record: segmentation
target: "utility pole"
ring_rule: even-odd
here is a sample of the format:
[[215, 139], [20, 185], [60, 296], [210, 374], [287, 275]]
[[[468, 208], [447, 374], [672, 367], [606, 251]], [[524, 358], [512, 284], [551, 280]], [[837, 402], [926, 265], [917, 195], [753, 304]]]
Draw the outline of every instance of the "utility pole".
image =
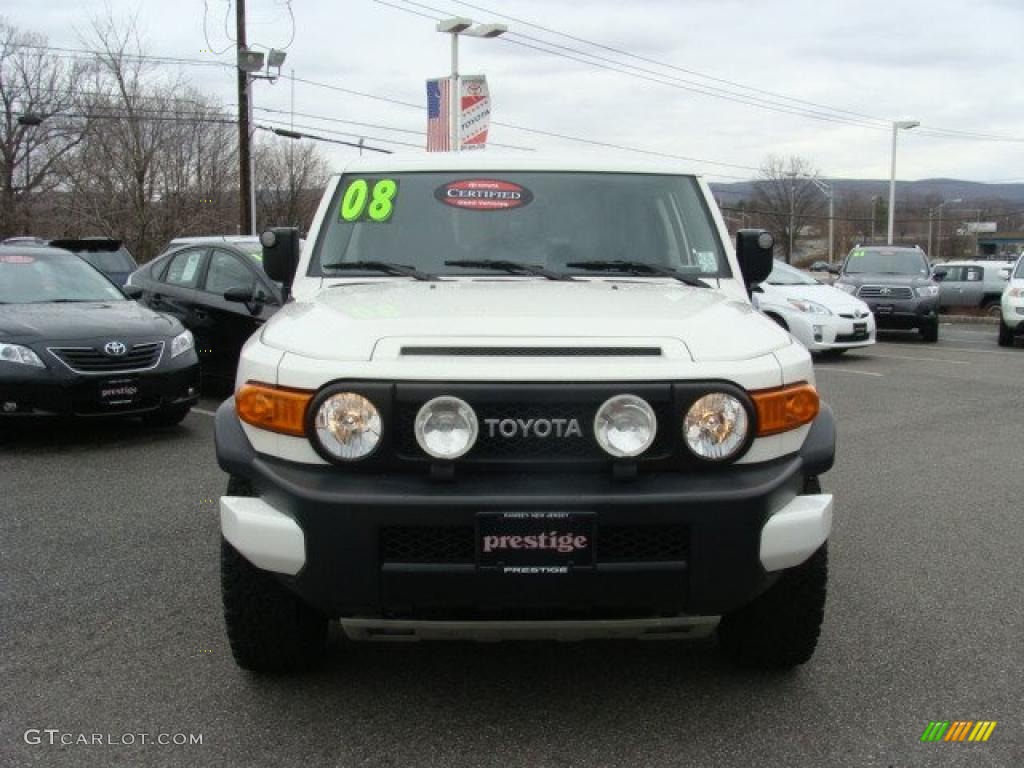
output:
[[[239, 225], [241, 234], [250, 234], [254, 232], [254, 223], [251, 151], [251, 135], [250, 74], [239, 67], [237, 68], [239, 148], [239, 202], [240, 216]], [[245, 9], [245, 0], [236, 0], [236, 39], [238, 54], [241, 55], [247, 49]]]
[[790, 204], [788, 230], [788, 248], [786, 256], [786, 263], [791, 265], [792, 261], [794, 242], [795, 206], [795, 172], [787, 172], [790, 180], [789, 189], [789, 202]]
[[874, 245], [875, 233], [875, 226], [877, 214], [877, 202], [880, 196], [874, 195], [871, 198], [871, 228], [870, 243]]

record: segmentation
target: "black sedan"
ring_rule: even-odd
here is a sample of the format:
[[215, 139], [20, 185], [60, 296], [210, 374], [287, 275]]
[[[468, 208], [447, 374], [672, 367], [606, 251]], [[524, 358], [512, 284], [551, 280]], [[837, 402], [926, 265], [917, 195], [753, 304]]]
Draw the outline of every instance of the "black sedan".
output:
[[49, 247], [27, 246], [0, 246], [0, 424], [15, 418], [51, 415], [80, 416], [140, 416], [153, 426], [170, 426], [181, 421], [198, 398], [198, 362], [191, 333], [177, 320], [140, 306], [89, 264], [69, 252]]
[[175, 247], [132, 274], [128, 282], [128, 291], [141, 293], [139, 301], [151, 309], [172, 315], [194, 333], [204, 380], [223, 383], [233, 382], [240, 351], [246, 341], [282, 304], [281, 287], [266, 276], [261, 265], [262, 251], [257, 239], [250, 242], [230, 242], [222, 238], [198, 238], [193, 242]]

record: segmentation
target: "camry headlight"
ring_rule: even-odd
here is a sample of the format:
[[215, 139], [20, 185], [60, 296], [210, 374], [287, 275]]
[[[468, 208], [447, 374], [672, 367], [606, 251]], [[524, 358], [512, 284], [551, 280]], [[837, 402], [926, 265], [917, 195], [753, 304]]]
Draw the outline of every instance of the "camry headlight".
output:
[[824, 315], [832, 315], [831, 311], [823, 305], [816, 302], [802, 299], [791, 298], [787, 301], [802, 312], [806, 313]]
[[916, 289], [917, 294], [922, 297], [931, 297], [938, 296], [940, 291], [939, 287], [934, 285], [919, 286]]
[[173, 339], [171, 345], [171, 357], [172, 359], [194, 348], [194, 338], [192, 334], [189, 330], [185, 330]]
[[638, 456], [648, 449], [655, 439], [657, 428], [656, 416], [650, 405], [641, 398], [629, 394], [614, 396], [601, 405], [596, 414], [594, 422], [595, 436], [600, 446], [610, 455], [621, 458]]
[[376, 448], [381, 440], [382, 424], [379, 412], [371, 401], [357, 393], [343, 392], [328, 396], [319, 406], [314, 417], [314, 428], [316, 437], [323, 449], [333, 457], [344, 460], [357, 460], [369, 456]]
[[850, 294], [856, 294], [857, 290], [857, 286], [853, 284], [841, 282], [836, 282], [832, 286], [843, 291]]
[[424, 404], [418, 412], [414, 426], [415, 436], [420, 447], [429, 455], [438, 459], [452, 460], [463, 456], [475, 445], [479, 432], [479, 425], [475, 412], [469, 404], [459, 398], [448, 396], [442, 396], [433, 399]]
[[747, 439], [749, 428], [749, 417], [743, 403], [734, 396], [724, 393], [711, 393], [699, 398], [688, 410], [683, 421], [683, 433], [686, 444], [698, 457], [714, 460], [723, 460], [731, 458], [741, 449]]
[[44, 368], [45, 366], [36, 353], [31, 349], [22, 345], [0, 343], [0, 361], [5, 362], [27, 365]]

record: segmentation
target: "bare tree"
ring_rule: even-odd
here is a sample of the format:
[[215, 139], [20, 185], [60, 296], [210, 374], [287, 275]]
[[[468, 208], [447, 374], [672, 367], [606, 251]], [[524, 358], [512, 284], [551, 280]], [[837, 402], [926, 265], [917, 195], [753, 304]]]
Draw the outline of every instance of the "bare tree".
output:
[[257, 221], [263, 226], [283, 225], [299, 227], [303, 232], [309, 227], [329, 174], [328, 165], [317, 144], [272, 138], [258, 143], [255, 153], [255, 180], [257, 192]]
[[32, 228], [31, 199], [57, 187], [59, 179], [56, 169], [61, 160], [77, 146], [82, 136], [81, 118], [74, 114], [79, 98], [76, 86], [88, 69], [87, 63], [56, 58], [41, 48], [47, 40], [38, 35], [20, 31], [0, 18], [0, 166], [0, 237], [20, 231], [28, 234]]
[[87, 117], [82, 145], [64, 167], [71, 188], [66, 219], [81, 234], [102, 234], [124, 240], [140, 262], [150, 260], [166, 242], [176, 236], [204, 231], [222, 231], [224, 207], [235, 204], [230, 191], [235, 177], [232, 120], [215, 101], [186, 86], [180, 76], [159, 77], [147, 61], [134, 22], [120, 23], [110, 17], [94, 21], [90, 46], [98, 51], [86, 109]]
[[787, 264], [792, 261], [791, 242], [794, 250], [802, 229], [823, 211], [823, 196], [808, 179], [818, 177], [818, 171], [804, 158], [792, 156], [787, 159], [770, 154], [762, 164], [759, 179], [754, 185], [753, 196], [754, 208], [762, 212], [762, 218], [775, 235], [777, 242], [781, 243]]

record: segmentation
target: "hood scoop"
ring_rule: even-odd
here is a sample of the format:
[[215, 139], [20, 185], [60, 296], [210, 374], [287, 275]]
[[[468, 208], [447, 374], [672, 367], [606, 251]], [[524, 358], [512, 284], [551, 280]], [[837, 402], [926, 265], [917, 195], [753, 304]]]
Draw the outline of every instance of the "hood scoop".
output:
[[550, 346], [534, 347], [512, 346], [401, 346], [401, 356], [489, 357], [660, 357], [663, 353], [661, 347], [618, 347], [596, 346]]

